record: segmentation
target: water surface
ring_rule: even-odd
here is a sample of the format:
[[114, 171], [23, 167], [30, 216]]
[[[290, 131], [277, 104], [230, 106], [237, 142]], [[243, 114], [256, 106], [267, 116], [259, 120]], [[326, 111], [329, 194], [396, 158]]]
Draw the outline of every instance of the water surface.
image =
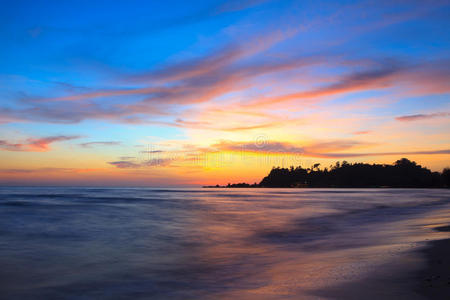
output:
[[[0, 193], [0, 296], [13, 299], [62, 299], [126, 298], [141, 299], [289, 299], [327, 298], [331, 294], [326, 292], [368, 277], [382, 269], [402, 262], [413, 269], [420, 265], [420, 259], [407, 254], [427, 240], [448, 237], [446, 232], [432, 232], [430, 228], [450, 223], [450, 194], [449, 190], [357, 189], [194, 189], [116, 188], [3, 188]], [[397, 284], [390, 287], [396, 296], [415, 297], [407, 286]]]

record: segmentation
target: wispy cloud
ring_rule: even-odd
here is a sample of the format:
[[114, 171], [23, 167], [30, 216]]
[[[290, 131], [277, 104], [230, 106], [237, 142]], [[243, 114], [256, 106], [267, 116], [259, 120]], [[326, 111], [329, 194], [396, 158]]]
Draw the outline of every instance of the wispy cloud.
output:
[[135, 163], [127, 160], [120, 160], [122, 161], [118, 161], [108, 162], [108, 164], [110, 164], [118, 168], [136, 168], [140, 167], [140, 164]]
[[307, 144], [308, 145], [300, 146], [291, 143], [283, 142], [273, 142], [275, 141], [261, 143], [253, 142], [240, 142], [224, 141], [211, 145], [211, 151], [226, 151], [249, 152], [254, 152], [264, 154], [280, 154], [321, 158], [350, 158], [355, 157], [405, 155], [435, 155], [450, 154], [450, 149], [433, 150], [413, 151], [376, 152], [346, 152], [351, 149], [371, 146], [374, 144], [351, 140], [334, 140], [332, 141], [320, 141]]
[[391, 79], [393, 75], [401, 71], [405, 67], [391, 62], [385, 65], [364, 71], [342, 76], [337, 82], [318, 88], [300, 92], [271, 97], [265, 97], [257, 100], [250, 105], [260, 105], [277, 104], [283, 102], [294, 100], [303, 100], [301, 99], [312, 100], [321, 97], [329, 96], [373, 89], [387, 88], [392, 85]]
[[96, 141], [94, 142], [89, 142], [78, 144], [82, 147], [86, 148], [90, 148], [96, 146], [114, 146], [121, 145], [121, 142], [117, 141]]
[[355, 135], [363, 135], [371, 133], [373, 131], [367, 130], [363, 130], [365, 131], [356, 131], [352, 133]]
[[50, 150], [50, 144], [57, 142], [66, 141], [80, 138], [82, 136], [66, 136], [63, 135], [59, 136], [52, 136], [40, 138], [30, 138], [20, 143], [12, 143], [4, 140], [0, 140], [0, 149], [10, 151], [15, 151], [38, 152], [42, 152]]
[[[195, 104], [214, 101], [229, 94], [249, 89], [255, 84], [252, 80], [262, 75], [310, 66], [321, 61], [321, 57], [303, 57], [284, 60], [274, 63], [248, 64], [229, 66], [238, 57], [242, 57], [243, 53], [235, 54], [231, 49], [215, 57], [207, 57], [203, 60], [188, 62], [184, 65], [174, 65], [133, 80], [148, 80], [151, 87], [104, 90], [53, 98], [28, 98], [22, 101], [30, 107], [20, 109], [0, 108], [0, 122], [23, 121], [62, 123], [76, 123], [88, 119], [97, 119], [120, 123], [139, 124], [152, 124], [166, 126], [232, 131], [269, 127], [277, 124], [271, 121], [260, 122], [243, 126], [215, 126], [210, 123], [197, 120], [186, 120], [178, 117], [173, 121], [167, 121], [167, 117], [178, 111]], [[254, 113], [275, 105], [280, 106], [283, 102], [298, 101], [303, 104], [320, 102], [324, 98], [358, 92], [386, 89], [401, 85], [415, 89], [423, 84], [424, 80], [408, 75], [419, 67], [388, 61], [384, 63], [378, 63], [361, 71], [335, 76], [333, 83], [298, 92], [272, 96], [255, 95], [240, 103], [240, 108]], [[443, 93], [443, 85], [435, 83], [450, 79], [450, 76], [436, 77], [432, 86], [425, 87], [428, 93], [436, 92]], [[128, 97], [137, 95], [144, 96], [142, 100], [110, 103], [101, 99], [113, 97]], [[420, 67], [421, 78], [430, 77], [433, 69]], [[257, 52], [268, 46], [255, 46]], [[321, 86], [322, 79], [317, 78], [317, 83]], [[174, 82], [169, 87], [167, 80]], [[346, 61], [336, 61], [338, 65]], [[267, 42], [270, 46], [274, 42]], [[165, 121], [158, 121], [155, 117]], [[163, 80], [162, 84], [156, 81]], [[275, 42], [281, 39], [275, 38]]]
[[120, 169], [136, 169], [146, 167], [156, 167], [167, 166], [171, 164], [174, 160], [175, 159], [169, 158], [154, 158], [156, 159], [151, 159], [139, 161], [136, 161], [124, 160], [108, 162], [108, 164], [112, 165]]
[[218, 143], [211, 145], [211, 148], [220, 151], [258, 152], [263, 153], [278, 153], [297, 154], [301, 154], [305, 152], [304, 147], [296, 146], [290, 143], [280, 142], [275, 142], [267, 141], [262, 139], [261, 141], [247, 142], [222, 141]]
[[122, 156], [118, 158], [121, 160], [131, 160], [137, 158], [134, 156]]
[[[219, 104], [225, 98], [235, 93], [247, 93], [246, 98], [239, 101], [239, 107], [244, 110], [256, 112], [269, 111], [274, 106], [281, 108], [295, 100], [297, 104], [316, 103], [333, 96], [340, 96], [352, 93], [399, 88], [404, 92], [433, 94], [449, 92], [448, 83], [450, 76], [447, 60], [417, 63], [406, 63], [401, 59], [363, 59], [354, 59], [339, 55], [331, 50], [324, 51], [317, 55], [303, 54], [288, 55], [276, 52], [269, 55], [262, 55], [284, 41], [296, 35], [300, 30], [294, 26], [283, 30], [274, 30], [266, 34], [260, 33], [248, 38], [231, 42], [227, 45], [206, 54], [174, 63], [166, 63], [158, 68], [131, 75], [122, 75], [120, 88], [114, 87], [107, 89], [91, 89], [86, 93], [77, 93], [76, 90], [59, 96], [44, 97], [22, 96], [20, 108], [0, 107], [0, 122], [42, 122], [70, 124], [92, 119], [131, 124], [152, 124], [166, 126], [232, 131], [248, 130], [276, 126], [277, 122], [271, 120], [236, 126], [217, 126], [197, 120], [179, 118], [183, 111], [196, 105], [207, 103]], [[331, 78], [324, 78], [315, 74], [309, 76], [310, 83], [306, 84], [297, 92], [292, 92], [292, 87], [288, 88], [278, 77], [294, 71], [289, 75], [300, 76], [298, 72], [318, 65], [330, 68], [345, 66], [344, 71], [334, 72]], [[270, 89], [267, 93], [257, 93], [252, 90]], [[270, 84], [260, 78], [270, 76]], [[174, 117], [175, 121], [167, 120]]]
[[48, 167], [42, 167], [44, 168], [26, 169], [0, 169], [0, 173], [18, 174], [29, 173], [82, 173], [93, 172], [98, 171], [98, 169], [82, 168], [70, 168]]
[[[186, 105], [206, 102], [234, 91], [242, 90], [249, 86], [248, 80], [256, 76], [279, 70], [292, 68], [297, 65], [304, 65], [308, 61], [286, 62], [272, 64], [240, 66], [235, 64], [239, 60], [259, 53], [292, 36], [292, 32], [273, 31], [273, 33], [254, 38], [249, 41], [231, 44], [218, 51], [202, 57], [167, 66], [161, 69], [129, 77], [125, 80], [133, 87], [95, 90], [85, 93], [68, 95], [56, 97], [22, 97], [21, 102], [29, 107], [19, 109], [5, 108], [0, 108], [0, 121], [5, 122], [14, 120], [59, 123], [76, 123], [88, 119], [100, 119], [123, 123], [130, 123], [135, 124], [156, 122], [150, 117], [167, 115], [174, 109], [183, 108], [178, 105]], [[111, 104], [102, 100], [113, 97], [131, 97], [140, 96], [140, 100], [119, 102], [115, 101]], [[183, 121], [178, 121], [174, 124], [178, 126], [183, 125]], [[149, 86], [143, 87], [134, 87], [144, 84]], [[194, 124], [185, 123], [186, 127]]]
[[450, 113], [442, 112], [442, 113], [422, 114], [418, 114], [401, 116], [394, 118], [397, 120], [403, 122], [408, 122], [425, 120], [430, 119], [438, 118], [442, 118], [449, 117], [450, 115]]
[[140, 153], [154, 154], [157, 153], [164, 153], [164, 151], [162, 150], [147, 150], [149, 151], [145, 150], [147, 151], [140, 151]]
[[363, 157], [372, 156], [370, 157], [385, 156], [392, 156], [396, 155], [400, 156], [415, 155], [443, 155], [450, 154], [450, 149], [444, 149], [442, 150], [434, 150], [414, 151], [410, 151], [378, 152], [372, 152], [350, 153], [305, 153], [305, 157], [306, 156], [321, 158], [344, 158]]

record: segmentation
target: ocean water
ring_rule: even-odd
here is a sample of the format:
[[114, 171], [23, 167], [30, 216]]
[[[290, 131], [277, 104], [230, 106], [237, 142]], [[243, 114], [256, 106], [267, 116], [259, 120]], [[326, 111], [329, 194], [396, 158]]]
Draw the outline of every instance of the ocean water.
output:
[[[449, 237], [447, 232], [433, 232], [432, 227], [450, 223], [450, 190], [392, 189], [238, 189], [76, 188], [0, 187], [0, 299], [275, 299], [316, 299], [332, 297], [353, 284], [375, 275], [382, 278], [401, 268], [419, 268], [421, 260], [410, 253], [428, 240]], [[411, 297], [413, 292], [405, 285], [396, 283], [389, 287], [389, 295]]]

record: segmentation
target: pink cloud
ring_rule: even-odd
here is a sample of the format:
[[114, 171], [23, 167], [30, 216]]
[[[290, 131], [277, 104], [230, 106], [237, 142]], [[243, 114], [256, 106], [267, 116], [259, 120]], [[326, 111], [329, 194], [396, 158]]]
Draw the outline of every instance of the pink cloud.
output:
[[252, 102], [250, 106], [270, 105], [295, 100], [312, 100], [323, 97], [360, 91], [375, 89], [381, 89], [389, 87], [392, 85], [392, 79], [395, 73], [398, 73], [404, 67], [398, 66], [394, 66], [390, 64], [377, 69], [369, 70], [346, 75], [338, 79], [335, 83], [314, 89], [304, 91], [300, 92], [287, 94], [279, 96], [265, 97]]
[[0, 140], [0, 149], [10, 151], [15, 151], [36, 152], [44, 152], [50, 150], [50, 144], [56, 142], [66, 141], [76, 139], [81, 137], [79, 136], [49, 136], [51, 137], [37, 138], [30, 138], [22, 143], [12, 143], [4, 140]]
[[373, 131], [367, 130], [365, 131], [356, 131], [352, 133], [355, 135], [362, 135], [371, 133]]

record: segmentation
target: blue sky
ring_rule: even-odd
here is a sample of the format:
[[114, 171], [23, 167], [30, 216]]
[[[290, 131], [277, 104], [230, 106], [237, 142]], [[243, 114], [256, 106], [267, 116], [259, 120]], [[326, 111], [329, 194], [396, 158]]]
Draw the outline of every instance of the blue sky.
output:
[[[11, 1], [3, 4], [0, 25], [0, 150], [4, 156], [2, 163], [3, 177], [26, 183], [29, 178], [23, 175], [44, 170], [72, 169], [73, 174], [66, 170], [67, 180], [84, 181], [78, 169], [94, 170], [89, 174], [101, 183], [114, 174], [115, 178], [138, 176], [139, 183], [148, 176], [157, 184], [168, 179], [184, 184], [200, 182], [213, 176], [215, 180], [226, 180], [242, 166], [223, 166], [220, 170], [208, 168], [193, 168], [188, 163], [193, 152], [207, 154], [234, 151], [230, 144], [246, 144], [262, 135], [270, 137], [270, 151], [251, 155], [290, 155], [285, 149], [316, 149], [304, 154], [306, 164], [315, 159], [335, 160], [332, 154], [336, 151], [349, 154], [349, 159], [379, 162], [386, 162], [413, 152], [437, 153], [411, 156], [436, 171], [447, 165], [450, 148], [449, 126], [450, 46], [450, 1], [283, 1], [245, 0], [241, 1]], [[134, 163], [110, 164], [149, 143], [169, 152], [182, 150], [184, 154], [163, 165]], [[47, 152], [62, 158], [67, 151], [84, 158], [85, 163], [64, 167]], [[244, 177], [254, 180], [266, 172], [269, 166], [248, 169]], [[333, 149], [317, 147], [325, 144], [335, 144]], [[21, 174], [12, 176], [11, 170], [23, 170]], [[283, 145], [278, 153], [272, 145]], [[56, 174], [47, 174], [49, 183]]]

